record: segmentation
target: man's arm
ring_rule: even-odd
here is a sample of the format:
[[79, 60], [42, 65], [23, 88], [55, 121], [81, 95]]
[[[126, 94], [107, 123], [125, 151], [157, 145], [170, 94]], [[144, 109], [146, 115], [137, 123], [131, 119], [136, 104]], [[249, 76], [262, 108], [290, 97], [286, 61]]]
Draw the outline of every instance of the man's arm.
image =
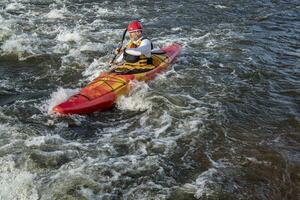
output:
[[143, 39], [145, 40], [142, 40], [141, 45], [139, 47], [135, 48], [129, 48], [125, 50], [126, 52], [127, 53], [131, 55], [137, 56], [144, 55], [147, 57], [151, 57], [151, 44], [150, 40], [146, 39]]

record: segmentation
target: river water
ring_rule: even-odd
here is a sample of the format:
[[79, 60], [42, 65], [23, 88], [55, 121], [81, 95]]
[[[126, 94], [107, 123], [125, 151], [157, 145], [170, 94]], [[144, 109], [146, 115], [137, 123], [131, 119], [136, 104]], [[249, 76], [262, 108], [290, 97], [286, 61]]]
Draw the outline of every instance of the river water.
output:
[[[151, 1], [133, 0], [125, 1], [49, 0], [0, 0], [0, 7], [0, 164], [0, 200], [67, 199], [253, 199], [265, 200], [274, 199], [300, 199], [300, 4], [298, 0], [281, 1], [275, 0], [258, 1], [226, 0], [215, 1], [201, 0], [173, 1], [169, 0]], [[118, 100], [115, 107], [107, 111], [84, 116], [57, 116], [51, 113], [51, 108], [73, 94], [103, 71], [109, 70], [106, 63], [112, 56], [111, 52], [119, 43], [126, 24], [133, 19], [142, 20], [145, 29], [144, 33], [158, 48], [174, 42], [182, 44], [182, 50], [175, 64], [155, 79], [147, 83], [134, 83], [133, 92]]]

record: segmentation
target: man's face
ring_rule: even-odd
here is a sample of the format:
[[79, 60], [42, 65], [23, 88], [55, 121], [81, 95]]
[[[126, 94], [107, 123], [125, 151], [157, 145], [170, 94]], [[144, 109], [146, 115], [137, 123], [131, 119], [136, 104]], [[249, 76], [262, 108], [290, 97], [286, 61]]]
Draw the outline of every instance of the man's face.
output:
[[137, 31], [129, 33], [130, 40], [133, 42], [136, 41], [142, 36], [142, 32], [140, 31]]

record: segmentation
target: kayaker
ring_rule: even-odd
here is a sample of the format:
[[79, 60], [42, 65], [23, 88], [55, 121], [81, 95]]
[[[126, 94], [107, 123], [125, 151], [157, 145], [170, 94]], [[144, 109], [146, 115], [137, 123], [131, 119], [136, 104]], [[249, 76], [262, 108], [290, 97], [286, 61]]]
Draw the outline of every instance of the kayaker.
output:
[[[121, 71], [145, 71], [155, 68], [152, 64], [151, 51], [153, 49], [153, 45], [151, 41], [147, 38], [143, 37], [143, 32], [142, 34], [143, 29], [142, 25], [139, 21], [135, 20], [131, 22], [130, 22], [127, 28], [127, 30], [129, 33], [129, 37], [130, 39], [125, 48], [118, 48], [114, 51], [116, 55], [120, 55], [116, 60], [116, 65], [120, 64], [120, 63], [124, 62], [123, 64], [118, 66], [112, 70], [116, 72]], [[113, 61], [110, 61], [110, 64], [113, 64]]]

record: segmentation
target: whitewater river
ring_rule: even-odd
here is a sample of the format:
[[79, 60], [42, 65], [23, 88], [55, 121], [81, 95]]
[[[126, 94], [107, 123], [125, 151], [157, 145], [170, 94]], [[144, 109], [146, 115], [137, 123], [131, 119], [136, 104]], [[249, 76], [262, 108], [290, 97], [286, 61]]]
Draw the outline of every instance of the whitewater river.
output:
[[[254, 1], [232, 0], [211, 1], [207, 0], [111, 1], [73, 0], [0, 0], [0, 200], [100, 199], [107, 200], [127, 199], [131, 200], [166, 199], [170, 200], [215, 199], [300, 200], [300, 0], [281, 1], [277, 0]], [[112, 58], [112, 50], [118, 46], [124, 29], [130, 20], [141, 19], [145, 29], [144, 33], [158, 47], [176, 42], [182, 44], [182, 50], [175, 64], [151, 82], [132, 83], [134, 89], [129, 95], [119, 99], [113, 109], [84, 116], [57, 116], [51, 113], [51, 108], [77, 91], [104, 71], [109, 69], [106, 63]]]

